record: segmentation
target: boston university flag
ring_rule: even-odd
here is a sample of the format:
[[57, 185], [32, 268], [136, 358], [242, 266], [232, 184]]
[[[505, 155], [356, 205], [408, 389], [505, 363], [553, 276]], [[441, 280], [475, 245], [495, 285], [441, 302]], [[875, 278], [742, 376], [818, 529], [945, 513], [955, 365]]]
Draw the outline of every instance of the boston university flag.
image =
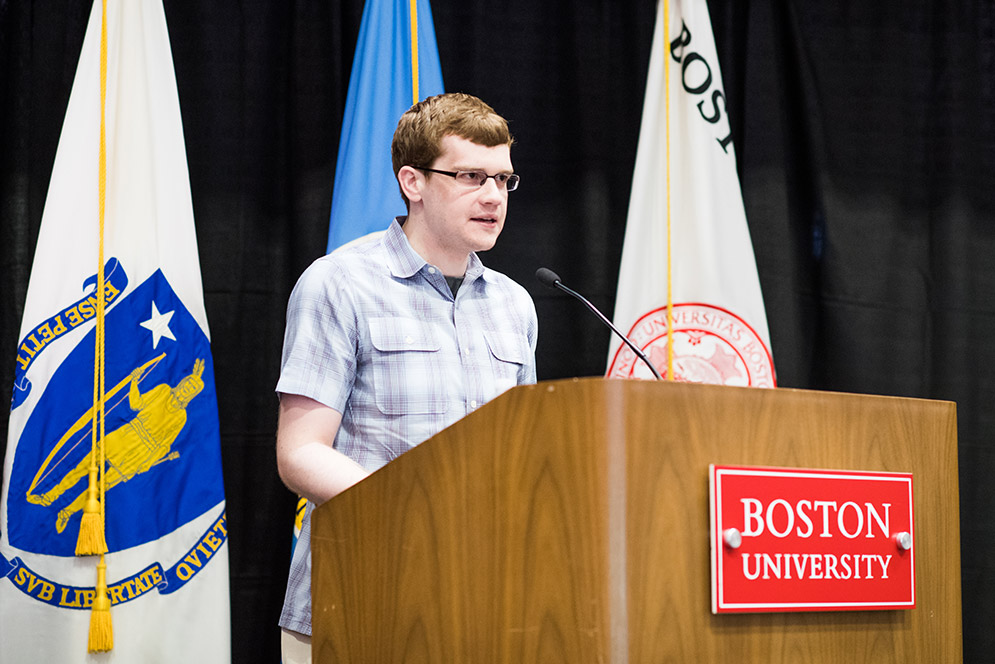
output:
[[[105, 62], [101, 59], [101, 1], [93, 5], [53, 169], [30, 280], [15, 360], [15, 380], [0, 508], [0, 662], [227, 662], [230, 658], [227, 533], [215, 389], [176, 84], [161, 0], [108, 0]], [[91, 463], [102, 466], [106, 555], [74, 556], [83, 517], [91, 515], [88, 492]], [[87, 653], [91, 616], [97, 616], [103, 601], [108, 601], [113, 637], [110, 652], [95, 659]], [[101, 107], [106, 113], [106, 181], [100, 181]], [[93, 428], [103, 429], [103, 454], [93, 455]], [[99, 360], [97, 330], [102, 319], [104, 358]], [[93, 380], [102, 365], [105, 386], [97, 393]], [[106, 75], [106, 101], [102, 105], [101, 80]], [[105, 213], [100, 215], [100, 192], [105, 191]], [[99, 289], [104, 293], [104, 316], [100, 315]]]
[[[670, 0], [668, 17], [662, 1], [658, 6], [654, 37], [619, 278], [614, 321], [644, 351], [662, 375], [679, 381], [774, 387], [774, 371], [764, 307], [743, 204], [712, 27], [705, 0]], [[626, 346], [612, 340], [607, 376], [651, 378], [650, 372]], [[664, 54], [664, 22], [669, 24], [670, 53]], [[664, 80], [669, 77], [669, 94]]]
[[[718, 59], [705, 0], [670, 0], [667, 33], [671, 48], [668, 56], [664, 52], [664, 5], [659, 3], [613, 320], [643, 350], [663, 375], [680, 381], [773, 387], [775, 382], [766, 317], [739, 184]], [[612, 340], [607, 375], [611, 377], [652, 377], [628, 347]], [[668, 123], [670, 163], [668, 183]], [[669, 75], [669, 96], [664, 79]]]

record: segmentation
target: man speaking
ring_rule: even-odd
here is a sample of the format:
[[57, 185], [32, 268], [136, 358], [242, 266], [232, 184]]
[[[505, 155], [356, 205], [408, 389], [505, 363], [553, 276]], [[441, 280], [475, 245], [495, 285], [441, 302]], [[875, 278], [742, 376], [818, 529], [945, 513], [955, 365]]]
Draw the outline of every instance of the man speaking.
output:
[[493, 247], [504, 226], [509, 194], [520, 184], [510, 159], [511, 136], [506, 121], [484, 102], [468, 94], [450, 93], [425, 99], [402, 114], [391, 145], [393, 168], [409, 214], [395, 219], [380, 238], [340, 249], [315, 261], [301, 276], [290, 299], [279, 383], [280, 409], [276, 459], [283, 483], [310, 501], [294, 554], [282, 616], [284, 663], [310, 661], [311, 606], [310, 587], [310, 511], [512, 386], [535, 382], [536, 312], [528, 292], [509, 278], [483, 266], [476, 253]]

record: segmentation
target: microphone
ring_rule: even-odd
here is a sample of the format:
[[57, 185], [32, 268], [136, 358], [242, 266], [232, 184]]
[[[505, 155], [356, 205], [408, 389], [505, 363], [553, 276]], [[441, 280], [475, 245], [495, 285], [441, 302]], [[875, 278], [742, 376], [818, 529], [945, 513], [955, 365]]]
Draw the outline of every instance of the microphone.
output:
[[556, 273], [546, 267], [540, 267], [535, 274], [536, 278], [544, 285], [550, 288], [557, 288], [579, 300], [598, 317], [606, 325], [627, 344], [630, 349], [647, 365], [654, 376], [658, 380], [663, 380], [660, 374], [641, 349], [640, 349], [625, 335], [590, 302], [580, 294], [565, 286]]

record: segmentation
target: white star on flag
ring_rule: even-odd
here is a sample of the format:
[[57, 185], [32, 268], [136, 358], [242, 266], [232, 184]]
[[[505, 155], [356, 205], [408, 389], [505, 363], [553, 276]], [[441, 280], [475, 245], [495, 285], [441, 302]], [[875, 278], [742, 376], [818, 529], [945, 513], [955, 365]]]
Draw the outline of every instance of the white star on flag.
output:
[[154, 301], [152, 303], [151, 318], [139, 324], [152, 332], [152, 337], [153, 349], [156, 349], [161, 338], [165, 337], [171, 340], [176, 341], [175, 337], [168, 326], [169, 322], [175, 311], [171, 311], [161, 314], [158, 310]]

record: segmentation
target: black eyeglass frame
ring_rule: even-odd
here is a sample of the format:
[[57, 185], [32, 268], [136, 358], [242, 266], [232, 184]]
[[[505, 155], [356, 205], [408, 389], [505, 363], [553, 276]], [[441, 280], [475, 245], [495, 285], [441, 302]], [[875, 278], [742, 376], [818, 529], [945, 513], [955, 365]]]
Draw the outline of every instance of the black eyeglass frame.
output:
[[[487, 179], [492, 178], [494, 179], [499, 188], [505, 188], [508, 192], [515, 191], [518, 187], [520, 183], [520, 176], [513, 173], [499, 173], [492, 175], [488, 175], [484, 171], [477, 169], [476, 170], [446, 171], [420, 166], [416, 166], [412, 165], [411, 167], [423, 171], [445, 175], [458, 180], [459, 175], [466, 173], [479, 173], [483, 174], [483, 178], [478, 186], [483, 187]], [[497, 179], [503, 176], [507, 178], [503, 182]]]

